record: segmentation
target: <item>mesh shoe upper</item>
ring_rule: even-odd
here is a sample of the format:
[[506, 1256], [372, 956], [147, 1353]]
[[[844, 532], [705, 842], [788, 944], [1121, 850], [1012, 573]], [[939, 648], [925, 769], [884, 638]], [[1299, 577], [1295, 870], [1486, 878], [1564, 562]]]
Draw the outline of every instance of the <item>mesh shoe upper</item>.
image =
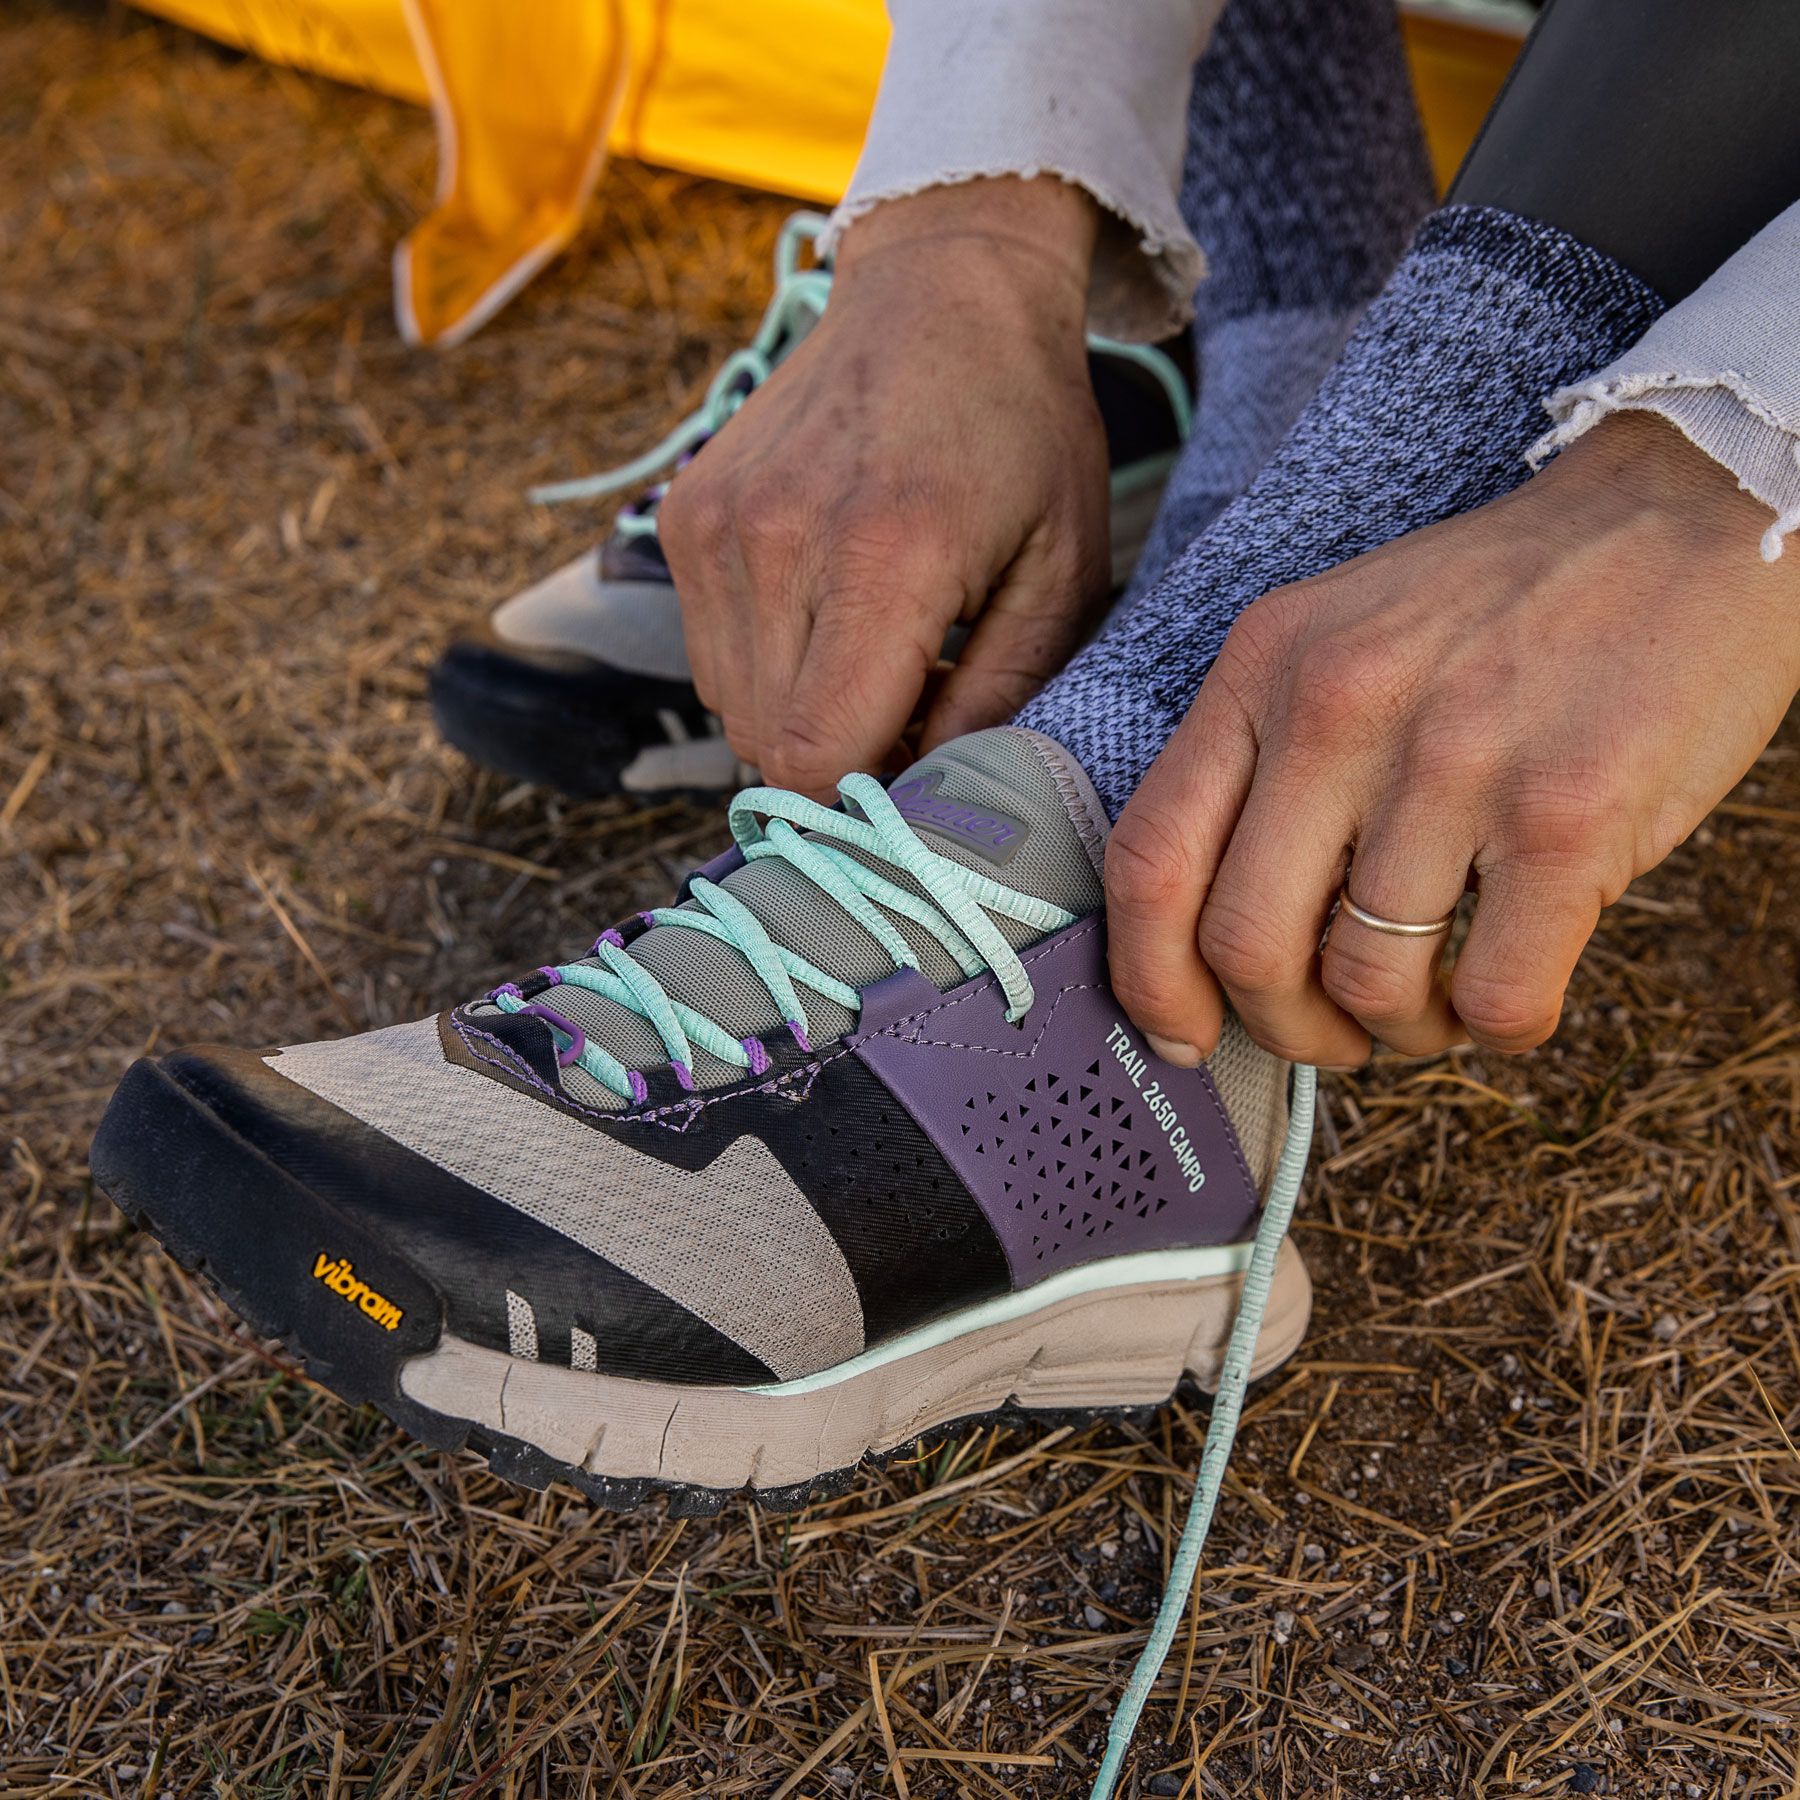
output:
[[[1099, 874], [1106, 821], [1081, 770], [1049, 739], [1011, 728], [961, 738], [909, 770], [887, 792], [921, 854], [913, 871], [882, 866], [878, 878], [925, 907], [966, 869], [975, 891], [1028, 897], [1062, 921], [1052, 930], [992, 914], [1029, 997], [1009, 1006], [1005, 972], [968, 974], [899, 899], [881, 911], [912, 953], [907, 967], [807, 872], [803, 853], [753, 855], [717, 883], [785, 956], [857, 991], [855, 1008], [806, 992], [806, 1031], [794, 1032], [746, 950], [667, 917], [617, 944], [668, 1002], [707, 1017], [757, 1051], [749, 1071], [700, 1052], [681, 1070], [647, 1017], [602, 994], [542, 975], [432, 1020], [259, 1058], [201, 1057], [181, 1077], [277, 1161], [371, 1224], [439, 1287], [453, 1333], [519, 1354], [665, 1379], [737, 1382], [810, 1373], [927, 1320], [1096, 1258], [1238, 1240], [1250, 1229], [1284, 1123], [1285, 1068], [1231, 1028], [1211, 1071], [1175, 1071], [1150, 1058], [1106, 987]], [[635, 1078], [625, 1097], [568, 1056], [578, 1036]]]

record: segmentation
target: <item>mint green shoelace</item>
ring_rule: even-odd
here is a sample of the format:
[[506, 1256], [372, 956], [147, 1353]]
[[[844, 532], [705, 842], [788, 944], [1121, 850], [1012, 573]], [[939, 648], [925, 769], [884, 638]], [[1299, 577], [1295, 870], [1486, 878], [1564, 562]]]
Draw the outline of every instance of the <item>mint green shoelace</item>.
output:
[[[990, 915], [1010, 919], [1043, 936], [1075, 923], [1075, 915], [939, 855], [921, 842], [877, 780], [854, 773], [839, 782], [839, 793], [854, 812], [832, 810], [791, 791], [761, 786], [740, 791], [729, 811], [730, 829], [747, 862], [778, 856], [836, 903], [885, 950], [897, 969], [918, 967], [911, 945], [883, 910], [909, 919], [939, 943], [968, 979], [991, 970], [1007, 999], [1007, 1020], [1017, 1022], [1030, 1008], [1035, 994], [1021, 960]], [[650, 1024], [684, 1086], [691, 1085], [696, 1047], [735, 1068], [761, 1073], [755, 1041], [735, 1038], [713, 1019], [673, 998], [613, 931], [598, 940], [591, 960], [555, 966], [557, 984], [589, 989]], [[742, 953], [800, 1044], [810, 1047], [802, 987], [858, 1012], [861, 994], [773, 939], [755, 915], [723, 886], [700, 876], [690, 884], [694, 907], [656, 909], [647, 915], [654, 924], [705, 932]], [[619, 1098], [642, 1101], [644, 1080], [601, 1046], [582, 1038], [573, 1062]], [[926, 897], [895, 884], [838, 843], [910, 875]], [[517, 990], [497, 989], [494, 1003], [511, 1014], [530, 1009]], [[577, 1042], [556, 1021], [550, 1023], [560, 1045]]]
[[1191, 1503], [1147, 1642], [1111, 1721], [1105, 1753], [1090, 1792], [1090, 1800], [1111, 1800], [1145, 1704], [1178, 1632], [1200, 1564], [1232, 1450], [1279, 1253], [1295, 1209], [1312, 1137], [1317, 1070], [1297, 1063], [1294, 1067], [1288, 1132], [1263, 1209], [1228, 1340]]
[[[801, 211], [785, 220], [776, 247], [776, 289], [751, 344], [732, 353], [717, 372], [700, 407], [645, 453], [617, 467], [591, 476], [531, 488], [527, 497], [536, 503], [555, 503], [603, 497], [640, 486], [716, 433], [772, 371], [782, 344], [796, 338], [822, 315], [830, 292], [830, 271], [823, 267], [799, 268], [800, 249], [815, 242], [827, 223], [825, 215]], [[651, 535], [655, 530], [655, 507], [660, 491], [642, 509], [622, 514], [615, 528], [625, 536]]]
[[[830, 294], [831, 272], [828, 266], [799, 267], [802, 248], [814, 244], [829, 222], [824, 215], [803, 210], [785, 220], [776, 246], [776, 289], [751, 344], [730, 354], [711, 382], [701, 406], [649, 450], [619, 466], [589, 476], [530, 488], [529, 500], [550, 504], [598, 498], [640, 487], [716, 434], [772, 372], [783, 345], [797, 339], [823, 314]], [[1192, 431], [1192, 398], [1180, 370], [1161, 349], [1089, 333], [1088, 350], [1138, 364], [1162, 386], [1183, 443]], [[622, 511], [615, 523], [615, 532], [625, 538], [655, 535], [656, 510], [667, 484], [650, 492], [639, 506]], [[1114, 488], [1131, 481], [1131, 470], [1117, 471]]]

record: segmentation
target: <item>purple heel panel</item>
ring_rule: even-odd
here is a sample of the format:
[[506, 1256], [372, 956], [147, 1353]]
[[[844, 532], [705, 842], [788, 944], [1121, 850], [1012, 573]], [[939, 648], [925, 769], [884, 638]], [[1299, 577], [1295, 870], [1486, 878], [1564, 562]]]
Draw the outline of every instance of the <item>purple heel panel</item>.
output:
[[991, 975], [942, 995], [913, 970], [902, 970], [866, 990], [854, 1050], [924, 1130], [979, 1202], [1006, 1251], [1016, 1289], [1087, 1261], [1129, 1253], [1239, 1241], [1252, 1231], [1259, 1203], [1243, 1154], [1209, 1071], [1175, 1069], [1149, 1051], [1114, 999], [1106, 975], [1104, 925], [1093, 919], [1079, 922], [1023, 956], [1037, 998], [1020, 1026], [1006, 1023], [1004, 995]]

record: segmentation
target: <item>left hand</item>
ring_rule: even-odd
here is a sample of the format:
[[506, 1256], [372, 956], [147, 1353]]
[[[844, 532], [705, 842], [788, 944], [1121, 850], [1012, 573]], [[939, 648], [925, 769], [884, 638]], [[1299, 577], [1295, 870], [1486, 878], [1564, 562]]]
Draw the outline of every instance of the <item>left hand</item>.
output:
[[[1257, 1042], [1285, 1057], [1343, 1069], [1361, 1064], [1375, 1039], [1405, 1054], [1428, 1055], [1468, 1039], [1503, 1053], [1533, 1048], [1554, 1032], [1572, 970], [1603, 909], [1686, 837], [1766, 747], [1800, 685], [1800, 548], [1767, 565], [1757, 553], [1769, 512], [1662, 420], [1629, 413], [1606, 420], [1513, 494], [1261, 598], [1240, 615], [1190, 711], [1122, 815], [1106, 852], [1111, 975], [1123, 1007], [1169, 1058], [1192, 1065], [1216, 1045], [1227, 998]], [[1339, 912], [1320, 948], [1339, 889], [1383, 919], [1427, 923], [1453, 910], [1472, 878], [1477, 894], [1473, 925], [1452, 970], [1442, 969], [1446, 938], [1381, 934]]]

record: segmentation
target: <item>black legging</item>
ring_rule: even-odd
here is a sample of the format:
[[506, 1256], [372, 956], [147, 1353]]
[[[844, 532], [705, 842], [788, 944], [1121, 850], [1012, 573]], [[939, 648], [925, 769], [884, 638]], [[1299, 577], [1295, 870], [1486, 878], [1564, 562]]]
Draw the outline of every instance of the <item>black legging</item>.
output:
[[1550, 0], [1451, 187], [1451, 201], [1499, 207], [1552, 224], [1617, 259], [1673, 304], [1693, 291], [1744, 242], [1800, 197], [1800, 0]]

